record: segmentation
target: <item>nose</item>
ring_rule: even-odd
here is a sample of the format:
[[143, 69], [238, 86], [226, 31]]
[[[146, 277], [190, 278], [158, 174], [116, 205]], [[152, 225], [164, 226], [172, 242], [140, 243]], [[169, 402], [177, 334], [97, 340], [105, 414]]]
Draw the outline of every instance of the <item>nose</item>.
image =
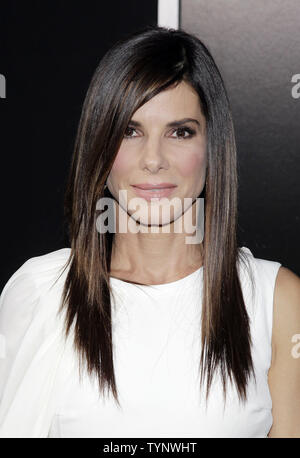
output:
[[156, 173], [160, 168], [168, 169], [169, 165], [168, 161], [162, 147], [161, 142], [159, 138], [152, 138], [148, 137], [144, 144], [142, 153], [141, 158], [141, 166], [142, 170], [147, 170], [152, 173]]

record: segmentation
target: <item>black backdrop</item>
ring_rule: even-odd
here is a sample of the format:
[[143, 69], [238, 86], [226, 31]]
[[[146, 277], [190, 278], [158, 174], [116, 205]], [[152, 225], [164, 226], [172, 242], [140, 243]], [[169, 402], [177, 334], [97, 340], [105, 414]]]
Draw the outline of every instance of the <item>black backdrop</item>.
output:
[[239, 186], [239, 225], [238, 229], [239, 244], [249, 247], [256, 257], [278, 261], [300, 275], [300, 90], [294, 82], [300, 80], [300, 0], [247, 0], [181, 0], [180, 27], [189, 32], [194, 33], [207, 44], [221, 71], [228, 91], [233, 113], [238, 152]]
[[[157, 0], [98, 1], [14, 1], [1, 2], [0, 19], [0, 73], [6, 77], [6, 98], [0, 98], [0, 142], [2, 166], [1, 170], [2, 252], [1, 289], [11, 275], [25, 260], [69, 245], [62, 224], [62, 198], [82, 103], [92, 75], [101, 57], [110, 46], [125, 33], [135, 30], [145, 25], [157, 23]], [[277, 2], [259, 2], [264, 7], [253, 17], [249, 8], [244, 5], [257, 2], [226, 1], [228, 8], [224, 10], [224, 0], [204, 1], [205, 8], [194, 13], [198, 36], [208, 44], [222, 72], [232, 103], [238, 147], [240, 184], [239, 197], [239, 244], [248, 246], [257, 257], [279, 261], [300, 275], [300, 253], [298, 240], [300, 221], [299, 204], [300, 192], [299, 179], [300, 175], [299, 146], [300, 99], [291, 97], [291, 76], [300, 72], [300, 30], [294, 25], [300, 21], [300, 11], [297, 0], [287, 0], [282, 7], [281, 22], [274, 24]], [[182, 0], [181, 5], [181, 28], [195, 32], [188, 11], [202, 1]], [[263, 13], [267, 19], [254, 28]], [[297, 7], [293, 14], [291, 7], [293, 3]], [[249, 28], [249, 14], [252, 24]]]
[[2, 167], [1, 172], [2, 251], [1, 288], [15, 270], [30, 257], [37, 256], [69, 245], [62, 224], [63, 208], [62, 203], [65, 184], [82, 105], [92, 75], [100, 59], [113, 43], [127, 33], [149, 24], [157, 24], [157, 0], [142, 1], [138, 0], [88, 1], [31, 1], [11, 0], [0, 3], [0, 73], [6, 77], [6, 98], [0, 99], [0, 142]]

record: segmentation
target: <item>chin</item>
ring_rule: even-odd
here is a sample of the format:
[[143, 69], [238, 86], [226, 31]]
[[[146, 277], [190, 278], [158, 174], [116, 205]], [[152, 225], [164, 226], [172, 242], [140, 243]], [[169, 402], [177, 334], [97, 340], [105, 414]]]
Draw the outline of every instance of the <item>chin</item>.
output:
[[[129, 213], [132, 219], [137, 222], [141, 225], [146, 227], [149, 226], [163, 226], [168, 225], [181, 216], [182, 213], [181, 208], [179, 209], [167, 206], [165, 208], [162, 204], [157, 206], [157, 203], [147, 203], [135, 211], [130, 211]], [[148, 232], [150, 232], [150, 228], [148, 228]]]

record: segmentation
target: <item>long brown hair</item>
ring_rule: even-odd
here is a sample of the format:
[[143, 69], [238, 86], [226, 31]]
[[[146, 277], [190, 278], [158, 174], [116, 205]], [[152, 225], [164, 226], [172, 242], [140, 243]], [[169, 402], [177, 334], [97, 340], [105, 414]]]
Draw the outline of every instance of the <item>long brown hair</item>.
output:
[[89, 374], [97, 374], [100, 392], [104, 395], [105, 388], [112, 392], [116, 402], [120, 406], [114, 369], [113, 357], [110, 269], [114, 233], [99, 233], [96, 229], [96, 204], [98, 199], [105, 196], [105, 182], [113, 164], [129, 122], [135, 111], [158, 93], [184, 80], [197, 91], [207, 126], [207, 172], [205, 186], [205, 226], [203, 244], [203, 293], [201, 333], [202, 348], [199, 360], [200, 380], [200, 390], [206, 375], [206, 401], [208, 396], [215, 369], [221, 369], [223, 392], [226, 399], [226, 379], [234, 380], [240, 400], [245, 401], [247, 384], [252, 371], [255, 377], [251, 352], [251, 338], [249, 320], [244, 301], [236, 261], [246, 261], [244, 254], [237, 246], [236, 234], [237, 224], [237, 171], [235, 138], [229, 102], [221, 75], [207, 47], [195, 36], [184, 31], [153, 26], [149, 26], [123, 38], [113, 46], [102, 58], [94, 74], [86, 95], [78, 128], [65, 196], [65, 214], [71, 246], [71, 254], [65, 267], [70, 267], [65, 282], [60, 312], [66, 309], [65, 332], [67, 337], [74, 319], [74, 344], [80, 360], [80, 366], [85, 361]]

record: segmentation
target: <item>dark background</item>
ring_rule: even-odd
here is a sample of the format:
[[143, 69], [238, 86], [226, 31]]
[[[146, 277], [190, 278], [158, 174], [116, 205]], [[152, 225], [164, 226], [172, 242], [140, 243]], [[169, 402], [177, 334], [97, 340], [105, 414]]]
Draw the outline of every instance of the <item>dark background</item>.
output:
[[299, 244], [300, 228], [300, 98], [293, 98], [291, 91], [295, 83], [291, 83], [292, 76], [300, 73], [300, 0], [245, 0], [182, 0], [181, 5], [180, 28], [197, 35], [207, 45], [220, 69], [230, 98], [235, 127], [238, 155], [239, 187], [239, 229], [238, 233], [240, 246], [248, 246], [256, 257], [278, 261], [300, 275], [300, 248]]
[[82, 106], [91, 78], [102, 56], [124, 34], [149, 24], [157, 24], [157, 0], [142, 1], [137, 0], [115, 1], [18, 1], [0, 2], [0, 73], [6, 77], [6, 99], [0, 99], [0, 124], [1, 172], [1, 207], [2, 218], [1, 231], [2, 237], [1, 288], [15, 270], [29, 258], [59, 249], [69, 245], [62, 223], [63, 213], [63, 195]]
[[[11, 274], [29, 258], [47, 253], [69, 245], [62, 223], [63, 209], [63, 195], [79, 118], [84, 98], [93, 73], [104, 53], [124, 34], [157, 22], [157, 0], [95, 1], [19, 1], [0, 2], [0, 73], [6, 77], [6, 99], [0, 99], [0, 120], [2, 231], [2, 255], [1, 290]], [[290, 0], [285, 2], [252, 0], [248, 2], [216, 0], [182, 0], [181, 5], [181, 27], [198, 35], [209, 47], [222, 73], [230, 96], [235, 123], [239, 160], [239, 245], [248, 246], [256, 257], [278, 261], [300, 275], [300, 253], [298, 239], [300, 225], [299, 146], [300, 99], [293, 99], [291, 95], [291, 76], [300, 72], [300, 29], [297, 25], [300, 20], [300, 1]]]

